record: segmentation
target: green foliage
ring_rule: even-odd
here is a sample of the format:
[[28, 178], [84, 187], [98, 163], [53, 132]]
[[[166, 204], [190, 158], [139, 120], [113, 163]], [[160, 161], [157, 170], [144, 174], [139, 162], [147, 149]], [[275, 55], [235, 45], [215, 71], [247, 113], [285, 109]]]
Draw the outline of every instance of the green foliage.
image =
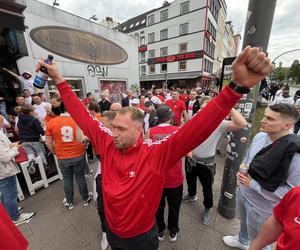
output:
[[281, 81], [286, 80], [289, 75], [289, 68], [286, 68], [282, 67], [282, 63], [280, 61], [279, 66], [280, 67], [275, 68], [273, 72], [273, 78], [281, 82]]
[[132, 84], [130, 87], [130, 90], [134, 93], [140, 93], [140, 88], [139, 84], [135, 83], [136, 84]]
[[290, 68], [289, 77], [293, 79], [293, 80], [296, 84], [300, 84], [300, 67], [299, 60], [294, 60], [294, 61], [291, 66]]

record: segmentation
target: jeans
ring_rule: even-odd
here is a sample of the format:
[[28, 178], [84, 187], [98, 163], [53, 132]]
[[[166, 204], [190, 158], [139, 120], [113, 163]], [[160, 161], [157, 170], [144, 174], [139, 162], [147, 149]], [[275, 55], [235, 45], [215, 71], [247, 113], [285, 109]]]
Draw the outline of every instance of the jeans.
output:
[[8, 118], [8, 115], [6, 109], [6, 105], [5, 101], [0, 101], [0, 114], [4, 116], [6, 120], [10, 120]]
[[166, 225], [164, 219], [164, 209], [166, 204], [165, 200], [167, 199], [169, 212], [168, 210], [168, 229], [170, 233], [175, 233], [179, 232], [178, 222], [179, 220], [179, 215], [182, 197], [183, 191], [183, 185], [178, 186], [180, 187], [172, 188], [164, 188], [163, 191], [159, 207], [156, 214], [156, 218], [159, 232], [162, 232], [166, 229]]
[[111, 250], [157, 250], [159, 246], [157, 228], [156, 223], [149, 231], [140, 235], [130, 238], [121, 238], [112, 232], [110, 230], [108, 226], [107, 228], [107, 239], [111, 248]]
[[75, 175], [76, 180], [79, 192], [83, 201], [87, 200], [89, 197], [86, 179], [85, 180], [84, 172], [86, 165], [87, 164], [85, 155], [82, 155], [84, 156], [74, 158], [64, 159], [58, 160], [58, 164], [64, 179], [64, 188], [65, 194], [67, 201], [67, 203], [73, 203], [74, 190], [73, 185], [73, 175]]
[[197, 192], [197, 177], [198, 177], [203, 188], [203, 193], [204, 199], [203, 203], [206, 209], [209, 209], [213, 207], [213, 192], [212, 187], [214, 180], [214, 176], [216, 171], [216, 167], [215, 164], [211, 165], [203, 165], [199, 163], [196, 163], [196, 166], [192, 167], [191, 168], [190, 163], [186, 158], [185, 161], [185, 167], [186, 177], [188, 188], [188, 194], [191, 196], [195, 196]]
[[297, 135], [299, 131], [300, 127], [300, 119], [299, 122], [298, 120], [296, 124], [295, 122], [294, 129], [293, 133]]
[[97, 200], [97, 209], [99, 217], [100, 217], [101, 225], [102, 232], [106, 232], [106, 221], [104, 208], [103, 204], [103, 200], [102, 183], [102, 177], [100, 173], [96, 178], [96, 192], [98, 193]]
[[35, 158], [35, 154], [36, 155], [40, 156], [42, 161], [44, 165], [47, 165], [47, 160], [46, 160], [44, 152], [45, 152], [44, 146], [42, 143], [38, 142], [23, 142], [22, 145], [28, 157], [29, 162], [30, 161]]
[[[250, 241], [255, 239], [261, 228], [264, 222], [267, 220], [268, 216], [263, 216], [253, 211], [252, 206], [246, 199], [242, 194], [239, 188], [237, 188], [236, 195], [237, 203], [237, 207], [238, 213], [240, 217], [240, 226], [239, 239], [241, 243], [245, 245], [249, 245]], [[262, 249], [266, 250], [271, 250], [271, 246], [267, 246]]]
[[0, 179], [0, 185], [1, 201], [6, 210], [9, 214], [11, 218], [11, 219], [15, 221], [19, 219], [19, 213], [17, 203], [17, 188], [16, 175], [12, 175], [14, 176], [7, 177], [3, 179]]

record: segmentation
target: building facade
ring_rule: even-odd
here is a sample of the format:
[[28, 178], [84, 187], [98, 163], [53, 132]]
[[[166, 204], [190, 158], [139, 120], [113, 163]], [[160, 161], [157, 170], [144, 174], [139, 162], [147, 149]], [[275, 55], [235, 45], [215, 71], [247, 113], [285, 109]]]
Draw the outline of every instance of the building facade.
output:
[[213, 73], [218, 76], [220, 75], [222, 66], [223, 58], [224, 38], [225, 31], [225, 27], [227, 15], [227, 9], [226, 2], [223, 0], [220, 1], [221, 5], [218, 15], [218, 25], [216, 39], [215, 59], [213, 69]]
[[221, 6], [220, 0], [176, 0], [171, 3], [165, 1], [162, 7], [152, 10], [121, 23], [118, 30], [124, 33], [129, 34], [139, 40], [139, 62], [140, 82], [142, 87], [146, 88], [150, 88], [153, 84], [159, 87], [167, 80], [168, 87], [182, 87], [189, 88], [208, 85], [213, 81], [213, 66], [215, 53], [218, 13]]
[[[109, 28], [35, 0], [27, 0], [27, 7], [24, 12], [26, 26], [28, 27], [24, 33], [28, 52], [28, 56], [20, 58], [17, 62], [19, 72], [28, 71], [34, 74], [36, 64], [39, 59], [47, 57], [49, 53], [53, 54], [62, 75], [69, 83], [79, 98], [84, 98], [87, 92], [91, 92], [98, 99], [100, 95], [100, 92], [105, 90], [111, 94], [112, 102], [120, 101], [121, 95], [120, 91], [123, 92], [133, 84], [139, 84], [138, 57], [138, 41], [130, 36], [113, 29]], [[53, 82], [49, 81], [48, 86], [45, 90], [49, 96], [58, 91]], [[122, 55], [116, 54], [116, 50], [122, 52]], [[124, 58], [118, 62], [118, 57]]]

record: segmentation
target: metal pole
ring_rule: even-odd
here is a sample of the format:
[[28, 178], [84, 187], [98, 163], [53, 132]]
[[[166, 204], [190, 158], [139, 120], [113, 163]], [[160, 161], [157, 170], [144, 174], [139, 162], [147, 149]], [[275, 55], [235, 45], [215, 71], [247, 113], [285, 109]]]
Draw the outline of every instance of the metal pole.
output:
[[[227, 149], [227, 156], [225, 164], [220, 197], [218, 207], [218, 212], [224, 217], [230, 219], [234, 218], [236, 213], [236, 198], [235, 194], [236, 188], [236, 174], [239, 168], [239, 166], [246, 152], [248, 141], [250, 137], [253, 117], [255, 112], [259, 86], [258, 86], [253, 90], [244, 98], [243, 97], [237, 107], [238, 111], [242, 113], [249, 123], [247, 127], [239, 131], [230, 134], [230, 138]], [[276, 0], [250, 0], [249, 2], [246, 22], [244, 35], [243, 48], [250, 44], [253, 47], [260, 47], [267, 54], [267, 50], [276, 4]]]

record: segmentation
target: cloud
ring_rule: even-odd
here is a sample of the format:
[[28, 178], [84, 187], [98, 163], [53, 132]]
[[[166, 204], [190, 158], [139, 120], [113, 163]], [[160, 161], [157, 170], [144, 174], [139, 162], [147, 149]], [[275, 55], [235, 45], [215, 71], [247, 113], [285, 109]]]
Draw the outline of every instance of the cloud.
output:
[[[60, 5], [59, 8], [82, 17], [88, 18], [95, 14], [100, 21], [107, 16], [111, 17], [115, 20], [121, 22], [150, 10], [162, 6], [163, 0], [109, 0], [94, 1], [90, 0], [59, 0]], [[277, 0], [276, 9], [268, 49], [270, 58], [273, 59], [278, 55], [286, 51], [298, 48], [300, 48], [300, 20], [299, 16], [300, 10], [300, 5], [298, 0]], [[227, 20], [231, 20], [235, 30], [243, 36], [249, 0], [226, 0], [227, 6]], [[294, 59], [300, 59], [300, 51], [288, 54], [287, 54], [279, 58], [277, 62], [282, 61], [284, 66], [290, 66]], [[39, 0], [52, 5], [53, 0]]]
[[[300, 8], [299, 2], [296, 0], [277, 0], [277, 1], [269, 43], [268, 50], [270, 59], [274, 59], [279, 55], [287, 51], [299, 48], [300, 49], [300, 20], [299, 16]], [[248, 7], [248, 1], [243, 0], [241, 1], [227, 0], [227, 19], [232, 20], [236, 31], [240, 30], [236, 29], [242, 25], [241, 33], [242, 37], [244, 33], [244, 28], [246, 19], [244, 18], [246, 15]], [[284, 66], [290, 66], [295, 59], [300, 59], [300, 50], [299, 51], [287, 54], [279, 58], [276, 61], [277, 65], [281, 60]]]

